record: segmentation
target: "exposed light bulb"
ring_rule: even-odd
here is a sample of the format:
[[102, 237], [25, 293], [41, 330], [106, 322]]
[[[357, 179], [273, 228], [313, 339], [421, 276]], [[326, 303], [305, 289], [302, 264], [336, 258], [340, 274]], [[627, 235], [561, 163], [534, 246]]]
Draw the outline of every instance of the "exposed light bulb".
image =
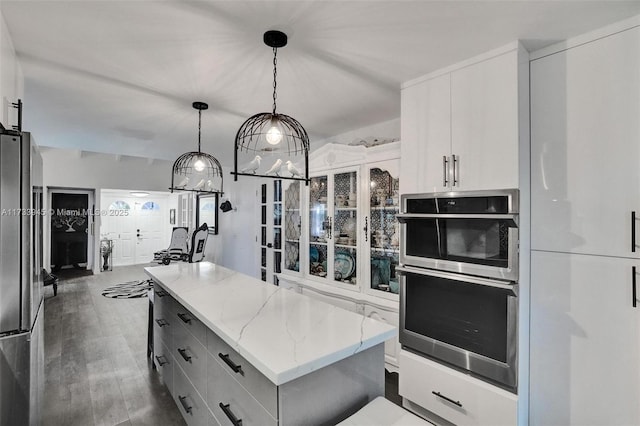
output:
[[199, 157], [194, 163], [194, 165], [193, 166], [196, 171], [201, 172], [205, 169], [205, 164]]
[[282, 139], [282, 134], [280, 130], [275, 124], [276, 123], [271, 123], [273, 124], [266, 134], [266, 139], [268, 143], [272, 145], [276, 145], [280, 143]]

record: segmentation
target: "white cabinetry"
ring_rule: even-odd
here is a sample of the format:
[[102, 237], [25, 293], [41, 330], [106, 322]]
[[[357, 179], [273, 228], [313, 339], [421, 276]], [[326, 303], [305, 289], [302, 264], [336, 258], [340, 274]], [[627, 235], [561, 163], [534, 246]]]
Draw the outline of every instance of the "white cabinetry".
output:
[[17, 110], [14, 109], [11, 104], [16, 102], [23, 97], [24, 85], [24, 78], [20, 64], [15, 52], [14, 48], [8, 28], [1, 13], [0, 14], [0, 122], [5, 128], [10, 129], [12, 125], [17, 125]]
[[640, 27], [614, 28], [607, 34], [602, 32], [535, 53], [531, 62], [532, 242], [531, 253], [530, 424], [559, 425], [640, 425], [640, 307], [635, 307], [637, 272], [640, 265], [637, 247], [632, 243], [637, 222], [632, 220], [632, 212], [640, 212], [640, 144]]
[[450, 188], [449, 176], [444, 161], [450, 157], [451, 147], [451, 97], [450, 74], [445, 74], [403, 89], [401, 99], [401, 132], [403, 141], [401, 147], [401, 193], [436, 192]]
[[399, 390], [403, 398], [403, 405], [440, 425], [442, 419], [457, 425], [515, 425], [517, 420], [517, 396], [487, 383], [412, 353], [402, 350], [400, 354], [401, 368], [399, 379]]
[[632, 251], [632, 228], [631, 215], [634, 210], [640, 218], [640, 27], [629, 30], [531, 61], [532, 168], [532, 249], [640, 258], [640, 250]]
[[542, 252], [533, 251], [532, 256], [531, 334], [530, 423], [536, 425], [640, 425], [640, 323], [640, 307], [633, 307], [632, 292], [634, 266], [640, 271], [639, 260], [587, 255]]
[[451, 72], [451, 185], [452, 189], [473, 190], [511, 188], [518, 188], [518, 132], [519, 128], [518, 65], [518, 49]]
[[402, 153], [401, 191], [404, 193], [519, 188], [519, 144], [523, 127], [527, 118], [526, 96], [522, 96], [523, 88], [527, 87], [527, 54], [519, 44], [515, 43], [508, 46], [405, 84], [402, 91], [402, 111], [401, 122], [403, 146]]

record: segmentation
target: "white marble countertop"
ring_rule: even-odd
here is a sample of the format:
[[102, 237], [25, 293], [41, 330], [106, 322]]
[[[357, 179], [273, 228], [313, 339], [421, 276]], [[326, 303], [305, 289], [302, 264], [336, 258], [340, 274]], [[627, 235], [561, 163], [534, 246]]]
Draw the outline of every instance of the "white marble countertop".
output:
[[267, 284], [257, 279], [209, 262], [189, 263], [176, 262], [166, 266], [146, 267], [145, 272], [157, 282], [217, 335], [244, 357], [276, 385], [280, 385], [381, 343], [397, 334], [397, 329], [391, 325], [342, 309], [283, 288]]

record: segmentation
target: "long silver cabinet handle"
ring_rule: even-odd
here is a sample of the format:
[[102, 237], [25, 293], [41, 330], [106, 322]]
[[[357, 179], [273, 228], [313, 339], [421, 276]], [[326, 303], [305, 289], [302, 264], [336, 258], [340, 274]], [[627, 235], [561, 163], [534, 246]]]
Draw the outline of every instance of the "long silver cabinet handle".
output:
[[456, 155], [452, 155], [452, 186], [456, 186], [457, 185], [459, 186], [458, 172], [458, 168], [459, 156], [457, 158]]
[[447, 156], [443, 156], [443, 186], [446, 187], [447, 187], [449, 182], [448, 177], [448, 169], [449, 161]]

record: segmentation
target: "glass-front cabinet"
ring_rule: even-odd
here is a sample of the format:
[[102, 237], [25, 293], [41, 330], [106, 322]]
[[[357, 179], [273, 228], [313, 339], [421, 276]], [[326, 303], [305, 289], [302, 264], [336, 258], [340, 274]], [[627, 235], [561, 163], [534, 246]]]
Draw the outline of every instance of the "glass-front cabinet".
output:
[[308, 272], [309, 276], [348, 287], [353, 287], [357, 284], [358, 274], [358, 209], [359, 179], [358, 170], [342, 170], [336, 172], [312, 177], [309, 187], [309, 231]]
[[282, 183], [285, 187], [284, 192], [284, 254], [282, 267], [284, 270], [298, 273], [300, 272], [302, 231], [301, 198], [301, 181], [285, 181]]
[[328, 295], [335, 291], [340, 296], [362, 301], [388, 299], [388, 306], [393, 310], [398, 299], [399, 287], [396, 271], [399, 261], [399, 226], [396, 216], [399, 212], [399, 143], [370, 148], [332, 144], [321, 148], [313, 154], [310, 163], [311, 177], [308, 186], [301, 182], [283, 181], [283, 231], [282, 275], [290, 280]]
[[395, 216], [399, 213], [399, 163], [396, 159], [367, 166], [366, 171], [368, 178], [368, 191], [365, 226], [368, 230], [366, 236], [368, 240], [367, 249], [367, 257], [369, 265], [367, 279], [367, 292], [372, 291], [376, 296], [380, 292], [394, 294], [398, 294], [399, 290], [398, 278], [395, 269], [399, 262], [399, 224]]

